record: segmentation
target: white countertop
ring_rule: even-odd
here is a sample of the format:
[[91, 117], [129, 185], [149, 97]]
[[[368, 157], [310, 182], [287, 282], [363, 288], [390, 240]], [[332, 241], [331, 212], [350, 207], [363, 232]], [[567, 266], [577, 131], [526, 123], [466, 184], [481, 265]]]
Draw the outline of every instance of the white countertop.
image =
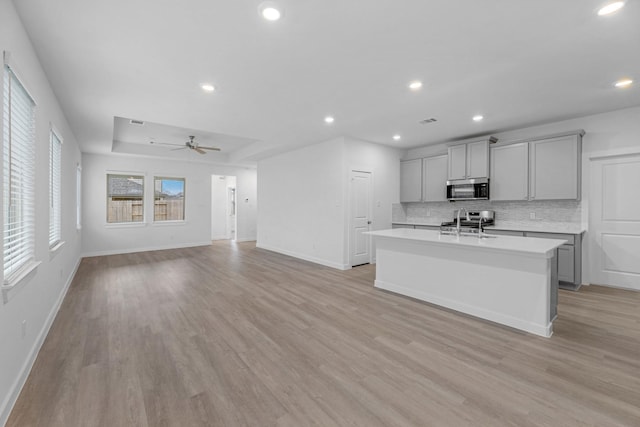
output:
[[[538, 222], [534, 221], [526, 222], [517, 222], [497, 221], [494, 225], [485, 227], [487, 229], [513, 231], [552, 233], [567, 234], [572, 234], [577, 235], [585, 232], [587, 228], [579, 224], [574, 223], [544, 222]], [[440, 226], [442, 221], [438, 220], [424, 222], [394, 221], [391, 224], [403, 225], [426, 226]]]
[[429, 226], [437, 226], [439, 227], [443, 221], [439, 220], [432, 220], [434, 221], [424, 222], [425, 221], [419, 222], [399, 221], [393, 221], [392, 224], [403, 225], [408, 225]]
[[548, 258], [552, 256], [555, 249], [568, 241], [567, 240], [511, 236], [493, 236], [489, 238], [479, 238], [475, 236], [461, 236], [442, 234], [438, 231], [432, 230], [410, 229], [390, 229], [363, 233], [378, 237], [415, 241], [433, 244], [447, 245], [449, 246], [453, 245], [463, 247], [514, 253], [512, 252], [541, 256]]
[[548, 233], [572, 234], [576, 235], [584, 233], [587, 229], [580, 224], [568, 223], [538, 222], [532, 221], [525, 223], [517, 222], [503, 222], [497, 221], [495, 225], [486, 227], [488, 229], [511, 231], [537, 232]]

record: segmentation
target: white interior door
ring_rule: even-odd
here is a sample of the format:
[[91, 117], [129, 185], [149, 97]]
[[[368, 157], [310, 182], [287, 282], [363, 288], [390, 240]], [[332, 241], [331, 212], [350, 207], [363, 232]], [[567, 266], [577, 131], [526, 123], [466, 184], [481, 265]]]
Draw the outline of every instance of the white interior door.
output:
[[589, 223], [590, 243], [590, 269], [591, 283], [622, 287], [640, 290], [640, 154], [596, 159], [591, 161]]
[[371, 260], [371, 253], [370, 236], [362, 234], [370, 230], [371, 220], [371, 198], [372, 194], [371, 185], [371, 173], [356, 171], [351, 171], [351, 208], [350, 231], [350, 251], [351, 265], [354, 266], [369, 263]]

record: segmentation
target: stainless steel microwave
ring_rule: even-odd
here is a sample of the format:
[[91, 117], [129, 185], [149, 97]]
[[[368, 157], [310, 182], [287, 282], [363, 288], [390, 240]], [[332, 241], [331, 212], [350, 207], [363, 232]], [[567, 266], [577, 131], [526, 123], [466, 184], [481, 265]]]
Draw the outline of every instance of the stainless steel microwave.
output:
[[449, 201], [464, 200], [485, 200], [489, 199], [489, 178], [473, 178], [475, 179], [457, 180], [446, 181], [447, 191], [447, 198]]

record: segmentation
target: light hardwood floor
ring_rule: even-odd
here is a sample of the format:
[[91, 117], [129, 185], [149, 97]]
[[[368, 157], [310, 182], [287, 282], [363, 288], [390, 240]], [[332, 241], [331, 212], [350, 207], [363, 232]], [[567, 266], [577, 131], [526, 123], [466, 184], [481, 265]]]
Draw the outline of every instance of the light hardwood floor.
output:
[[84, 259], [8, 422], [8, 427], [45, 426], [346, 426], [640, 426], [640, 293], [593, 286], [560, 293], [559, 316], [552, 339], [540, 338], [373, 288], [375, 266], [365, 266], [343, 272], [255, 248], [253, 243], [216, 242], [210, 247], [162, 251]]

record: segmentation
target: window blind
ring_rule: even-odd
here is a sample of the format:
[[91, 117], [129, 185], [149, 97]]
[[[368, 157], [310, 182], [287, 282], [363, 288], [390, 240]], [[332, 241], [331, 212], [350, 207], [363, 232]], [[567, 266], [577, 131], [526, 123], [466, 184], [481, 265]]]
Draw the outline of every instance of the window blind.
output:
[[34, 220], [35, 125], [35, 103], [10, 68], [6, 64], [4, 68], [3, 101], [3, 217], [4, 221], [3, 250], [4, 283], [9, 284], [13, 275], [18, 274], [34, 260], [35, 249]]
[[61, 240], [61, 166], [62, 142], [53, 129], [50, 133], [50, 156], [49, 160], [50, 174], [50, 193], [49, 238], [49, 244], [50, 248], [56, 246]]

